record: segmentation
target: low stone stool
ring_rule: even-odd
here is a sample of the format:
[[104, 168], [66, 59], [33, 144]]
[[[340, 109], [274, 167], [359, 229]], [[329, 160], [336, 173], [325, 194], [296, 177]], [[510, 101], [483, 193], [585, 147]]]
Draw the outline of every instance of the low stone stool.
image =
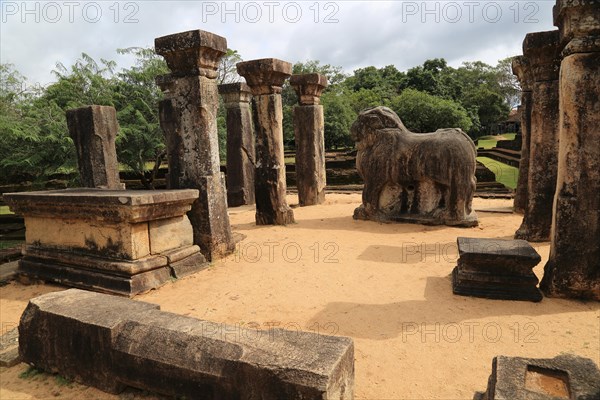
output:
[[198, 196], [198, 190], [129, 191], [94, 189], [70, 189], [61, 190], [4, 194], [4, 200], [14, 212], [24, 216], [26, 229], [26, 241], [18, 272], [28, 277], [101, 292], [130, 296], [161, 286], [173, 277], [177, 278], [197, 271], [207, 265], [199, 247], [194, 245], [192, 227], [186, 213]]
[[492, 372], [489, 378], [486, 393], [477, 392], [473, 400], [583, 400], [600, 399], [600, 371], [592, 360], [568, 354], [564, 354], [551, 359], [538, 359], [514, 357], [498, 356], [493, 359]]
[[485, 239], [458, 237], [457, 241], [459, 254], [458, 265], [452, 272], [453, 294], [480, 297], [492, 299], [538, 301], [542, 300], [543, 296], [537, 287], [538, 279], [532, 270], [541, 260], [540, 255], [524, 240]]

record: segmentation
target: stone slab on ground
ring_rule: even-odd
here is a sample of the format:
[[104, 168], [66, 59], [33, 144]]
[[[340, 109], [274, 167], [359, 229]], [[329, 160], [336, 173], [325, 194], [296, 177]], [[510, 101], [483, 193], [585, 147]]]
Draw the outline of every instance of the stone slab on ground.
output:
[[215, 323], [161, 311], [156, 305], [75, 289], [47, 294], [30, 300], [19, 325], [20, 351], [24, 361], [45, 370], [112, 393], [117, 393], [129, 386], [173, 396], [203, 399], [353, 399], [354, 365], [353, 341], [349, 338], [320, 335], [315, 333], [277, 329], [262, 331]]
[[19, 336], [18, 332], [18, 328], [15, 328], [7, 332], [0, 337], [0, 367], [7, 367], [9, 368], [19, 363], [20, 359], [18, 348], [19, 344], [18, 343]]
[[592, 360], [568, 354], [563, 354], [551, 359], [540, 359], [499, 356], [495, 357], [492, 364], [492, 371], [485, 394], [476, 393], [474, 399], [491, 400], [558, 400], [562, 399], [575, 400], [591, 400], [600, 398], [600, 371]]
[[453, 294], [494, 299], [513, 300], [542, 301], [543, 296], [537, 287], [538, 279], [532, 270], [541, 260], [540, 256], [525, 240], [511, 240], [459, 237], [457, 240], [459, 256], [457, 264], [452, 273]]

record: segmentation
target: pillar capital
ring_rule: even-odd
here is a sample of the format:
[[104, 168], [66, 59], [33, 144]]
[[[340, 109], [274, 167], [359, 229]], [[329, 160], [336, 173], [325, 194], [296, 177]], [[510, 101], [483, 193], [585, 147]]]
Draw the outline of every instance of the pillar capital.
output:
[[560, 45], [563, 50], [562, 55], [564, 57], [576, 53], [581, 53], [600, 52], [600, 0], [557, 0], [556, 4], [553, 9], [553, 13], [554, 25], [558, 27], [560, 31]]
[[531, 69], [532, 77], [534, 82], [551, 81], [558, 80], [560, 67], [559, 30], [536, 32], [527, 34], [523, 42], [523, 53], [529, 62]]
[[260, 95], [281, 93], [283, 83], [292, 74], [292, 64], [288, 62], [272, 58], [267, 58], [241, 62], [236, 64], [238, 74], [245, 78], [247, 83], [250, 87], [253, 95]]
[[517, 78], [520, 84], [522, 91], [528, 92], [532, 90], [532, 80], [531, 67], [529, 62], [526, 57], [521, 55], [513, 58], [511, 66], [512, 68], [512, 72]]
[[251, 89], [246, 83], [240, 82], [236, 82], [238, 83], [222, 84], [218, 86], [218, 90], [221, 95], [226, 106], [234, 104], [243, 103], [249, 103], [251, 99]]
[[319, 104], [322, 91], [326, 88], [328, 84], [326, 76], [316, 73], [311, 73], [309, 74], [301, 74], [293, 75], [290, 79], [290, 84], [294, 89], [299, 99], [300, 105], [317, 105]]
[[218, 63], [227, 50], [227, 42], [225, 38], [212, 33], [200, 30], [193, 30], [160, 37], [155, 39], [155, 49], [156, 53], [164, 57], [170, 69], [175, 76], [190, 76], [198, 75], [205, 76], [209, 78], [217, 78]]

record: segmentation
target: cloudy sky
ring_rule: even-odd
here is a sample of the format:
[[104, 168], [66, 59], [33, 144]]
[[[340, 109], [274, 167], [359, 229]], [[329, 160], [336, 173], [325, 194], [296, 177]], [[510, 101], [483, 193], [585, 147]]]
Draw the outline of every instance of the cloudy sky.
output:
[[84, 52], [98, 60], [102, 58], [114, 60], [122, 67], [130, 65], [131, 58], [115, 54], [117, 48], [151, 46], [155, 37], [195, 29], [206, 30], [226, 37], [230, 48], [238, 50], [244, 60], [272, 57], [292, 62], [316, 59], [322, 63], [340, 66], [347, 72], [369, 65], [380, 67], [391, 64], [403, 71], [428, 59], [443, 57], [454, 67], [465, 61], [479, 60], [495, 65], [497, 60], [521, 53], [521, 44], [526, 33], [553, 29], [551, 14], [553, 0], [524, 1], [513, 0], [417, 1], [362, 1], [358, 0], [336, 1], [155, 1], [151, 0], [123, 1], [110, 0], [106, 1], [16, 1], [0, 0], [1, 11], [0, 38], [0, 62], [13, 64], [32, 83], [46, 84], [53, 80], [52, 70], [59, 61], [68, 66]]

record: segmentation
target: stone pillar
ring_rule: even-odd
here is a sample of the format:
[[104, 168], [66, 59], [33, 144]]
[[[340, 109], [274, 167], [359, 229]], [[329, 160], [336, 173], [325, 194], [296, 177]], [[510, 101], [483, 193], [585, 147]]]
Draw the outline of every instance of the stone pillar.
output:
[[530, 142], [531, 118], [532, 96], [532, 79], [530, 66], [528, 60], [523, 56], [516, 56], [512, 62], [512, 71], [519, 81], [521, 88], [521, 135], [522, 141], [519, 168], [518, 181], [514, 201], [514, 211], [523, 215], [527, 209], [528, 187], [528, 177], [530, 157], [529, 158]]
[[527, 34], [523, 43], [523, 51], [530, 64], [533, 83], [532, 93], [531, 120], [528, 181], [528, 199], [523, 221], [514, 238], [535, 242], [549, 241], [552, 221], [552, 204], [556, 186], [558, 146], [558, 84], [559, 62], [558, 31], [547, 31]]
[[250, 106], [251, 96], [250, 87], [244, 83], [219, 84], [219, 91], [225, 103], [227, 118], [227, 191], [228, 206], [233, 207], [254, 204], [254, 182], [255, 142], [252, 124], [252, 115]]
[[69, 133], [75, 144], [81, 183], [83, 187], [119, 190], [124, 189], [124, 185], [120, 183], [118, 162], [116, 153], [115, 140], [118, 130], [115, 108], [108, 106], [93, 105], [76, 109], [67, 110], [66, 115]]
[[554, 204], [552, 243], [549, 258], [540, 287], [547, 296], [600, 300], [600, 28], [600, 0], [582, 0], [578, 1], [558, 0], [554, 10], [554, 24], [559, 27], [563, 49], [560, 76], [560, 143], [557, 188]]
[[291, 75], [292, 65], [287, 62], [270, 58], [237, 63], [237, 72], [245, 78], [252, 91], [253, 119], [256, 132], [256, 160], [255, 181], [256, 221], [257, 225], [284, 225], [295, 222], [293, 212], [288, 205], [286, 199], [286, 177], [283, 142], [283, 128], [282, 123], [283, 115], [281, 94], [283, 82]]
[[299, 202], [301, 206], [315, 205], [323, 203], [325, 199], [326, 173], [324, 139], [324, 119], [323, 106], [319, 104], [322, 91], [327, 85], [327, 77], [314, 73], [312, 74], [294, 75], [290, 78], [290, 83], [298, 95], [299, 105], [294, 108], [294, 127], [296, 150], [296, 174]]
[[234, 245], [228, 216], [224, 177], [220, 172], [217, 124], [216, 120], [219, 96], [216, 82], [218, 63], [227, 50], [226, 39], [211, 33], [199, 30], [195, 30], [162, 37], [155, 39], [155, 51], [164, 57], [172, 73], [156, 77], [156, 81], [163, 91], [166, 98], [159, 104], [160, 124], [166, 136], [169, 166], [168, 185], [170, 189], [199, 188], [200, 196], [193, 204], [188, 216], [192, 224], [194, 233], [194, 244], [199, 245], [206, 258], [211, 260], [232, 252]]

